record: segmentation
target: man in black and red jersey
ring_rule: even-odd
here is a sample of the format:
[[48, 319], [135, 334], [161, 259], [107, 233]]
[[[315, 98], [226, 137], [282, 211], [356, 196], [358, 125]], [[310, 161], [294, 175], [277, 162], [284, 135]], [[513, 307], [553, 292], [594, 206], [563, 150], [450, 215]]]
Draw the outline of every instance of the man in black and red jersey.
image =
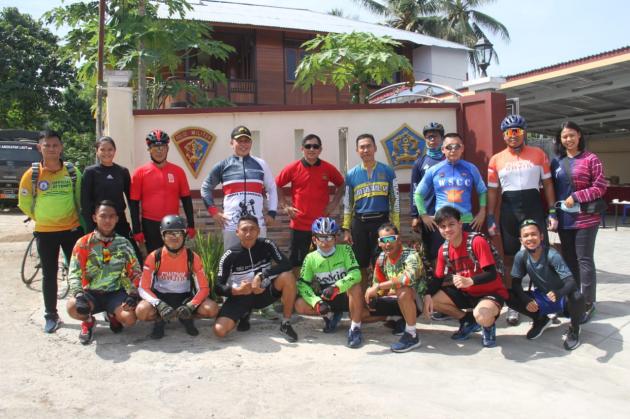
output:
[[179, 202], [181, 201], [187, 220], [187, 233], [189, 238], [194, 238], [195, 232], [192, 200], [188, 183], [184, 170], [180, 167], [167, 161], [170, 139], [167, 133], [159, 129], [155, 129], [147, 134], [146, 141], [151, 161], [144, 165], [137, 168], [132, 175], [130, 193], [130, 210], [132, 222], [132, 231], [133, 239], [140, 244], [145, 242], [148, 254], [164, 244], [160, 231], [160, 222], [166, 215], [179, 213]]
[[[290, 260], [293, 267], [294, 275], [298, 276], [304, 259], [309, 252], [312, 241], [311, 228], [315, 219], [329, 215], [338, 207], [344, 192], [344, 179], [341, 173], [331, 164], [319, 158], [322, 151], [322, 141], [316, 134], [308, 134], [302, 141], [302, 148], [303, 158], [287, 165], [276, 178], [280, 203], [290, 218], [291, 239], [290, 244]], [[291, 202], [282, 194], [282, 188], [291, 182]], [[336, 186], [336, 191], [331, 201], [329, 197], [329, 182]]]

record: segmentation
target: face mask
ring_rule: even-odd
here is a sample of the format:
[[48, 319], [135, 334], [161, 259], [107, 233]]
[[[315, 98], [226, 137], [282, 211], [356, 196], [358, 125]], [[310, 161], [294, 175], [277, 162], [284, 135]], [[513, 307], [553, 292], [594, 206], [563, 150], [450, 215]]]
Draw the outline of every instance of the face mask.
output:
[[555, 208], [556, 208], [568, 213], [579, 213], [581, 208], [580, 209], [580, 204], [576, 202], [573, 206], [573, 207], [570, 208], [565, 205], [564, 201], [557, 201], [555, 204]]
[[327, 257], [330, 256], [335, 252], [336, 248], [336, 246], [333, 246], [328, 252], [324, 252], [321, 248], [317, 247], [318, 254], [319, 252], [323, 257]]

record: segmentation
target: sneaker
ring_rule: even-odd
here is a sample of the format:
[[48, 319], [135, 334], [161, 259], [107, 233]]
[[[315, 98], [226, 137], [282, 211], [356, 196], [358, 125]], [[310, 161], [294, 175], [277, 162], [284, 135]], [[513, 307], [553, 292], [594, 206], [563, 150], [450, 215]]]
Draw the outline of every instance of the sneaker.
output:
[[264, 319], [269, 320], [276, 320], [280, 319], [278, 314], [275, 310], [272, 305], [270, 305], [260, 310], [259, 313]]
[[495, 347], [496, 345], [496, 325], [494, 324], [490, 327], [483, 327], [482, 338], [482, 345], [487, 348]]
[[581, 344], [580, 337], [579, 338], [580, 333], [579, 329], [575, 332], [572, 327], [569, 327], [569, 328], [563, 343], [565, 349], [570, 351], [575, 349]]
[[150, 338], [155, 339], [160, 339], [164, 337], [165, 331], [165, 323], [162, 319], [154, 321], [153, 329], [150, 335]]
[[586, 305], [586, 310], [580, 322], [580, 324], [584, 324], [590, 321], [593, 316], [595, 312], [595, 303], [591, 303]]
[[470, 322], [466, 321], [462, 321], [464, 322], [460, 322], [460, 326], [458, 330], [451, 336], [451, 339], [461, 341], [468, 339], [472, 333], [478, 332], [481, 330], [481, 326], [475, 321]]
[[397, 320], [396, 319], [392, 333], [395, 336], [401, 336], [404, 334], [406, 325], [406, 320], [405, 322], [404, 318], [401, 318]]
[[93, 331], [95, 324], [95, 320], [93, 316], [87, 321], [81, 321], [81, 330], [79, 336], [79, 340], [81, 344], [86, 345], [90, 344], [92, 340], [93, 335]]
[[191, 336], [195, 336], [199, 335], [199, 330], [195, 327], [193, 319], [179, 319], [180, 323], [184, 325], [186, 333]]
[[241, 318], [237, 326], [237, 331], [244, 332], [249, 330], [250, 328], [250, 318], [251, 312], [248, 312], [247, 314], [242, 317]]
[[117, 319], [115, 315], [107, 313], [106, 317], [107, 317], [109, 325], [110, 330], [114, 333], [118, 333], [122, 332], [123, 328], [124, 328], [121, 322]]
[[47, 333], [53, 333], [60, 327], [63, 322], [61, 320], [58, 316], [53, 316], [55, 317], [46, 317], [45, 320], [44, 332]]
[[349, 329], [348, 333], [347, 346], [350, 348], [359, 348], [362, 344], [362, 332], [360, 328], [356, 328], [354, 329]]
[[431, 319], [435, 321], [443, 321], [450, 320], [453, 318], [452, 317], [446, 314], [438, 312], [433, 312], [431, 315]]
[[561, 320], [559, 318], [557, 313], [551, 313], [553, 314], [549, 314], [548, 316], [551, 320], [554, 325], [556, 325], [561, 324]]
[[535, 319], [532, 326], [526, 335], [526, 338], [530, 340], [534, 340], [541, 336], [545, 329], [549, 327], [552, 323], [552, 321], [548, 316], [544, 316], [541, 318]]
[[330, 319], [327, 315], [323, 317], [325, 324], [323, 331], [325, 333], [333, 333], [336, 329], [338, 325], [342, 318], [343, 314], [342, 312], [335, 312]]
[[510, 308], [508, 308], [508, 310], [506, 318], [507, 324], [511, 326], [516, 326], [518, 325], [520, 321], [520, 317], [519, 313], [515, 310]]
[[407, 352], [411, 350], [421, 346], [421, 342], [417, 333], [415, 337], [412, 337], [408, 332], [404, 332], [399, 342], [395, 343], [390, 346], [391, 351], [399, 353]]
[[299, 339], [298, 338], [297, 334], [292, 327], [289, 321], [283, 321], [280, 327], [280, 333], [284, 336], [287, 341], [291, 343], [295, 342]]

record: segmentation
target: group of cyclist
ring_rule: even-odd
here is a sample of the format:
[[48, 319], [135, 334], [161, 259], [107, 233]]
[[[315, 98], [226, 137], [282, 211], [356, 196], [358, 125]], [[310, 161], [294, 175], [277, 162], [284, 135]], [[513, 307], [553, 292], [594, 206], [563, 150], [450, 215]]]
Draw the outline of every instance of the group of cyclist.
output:
[[[200, 257], [185, 247], [185, 239], [195, 237], [191, 192], [183, 169], [167, 161], [170, 138], [166, 132], [154, 129], [145, 138], [151, 161], [132, 172], [114, 163], [115, 141], [105, 136], [96, 142], [98, 164], [88, 167], [83, 174], [61, 159], [61, 135], [51, 131], [42, 132], [39, 144], [43, 160], [25, 173], [21, 181], [19, 207], [36, 222], [35, 233], [44, 271], [45, 332], [52, 333], [61, 325], [56, 307], [56, 263], [60, 247], [70, 259], [71, 296], [66, 307], [71, 317], [81, 320], [80, 343], [92, 342], [96, 313], [104, 311], [115, 334], [139, 320], [153, 322], [152, 338], [163, 338], [167, 322], [177, 318], [191, 337], [199, 333], [192, 318], [216, 318], [213, 329], [218, 338], [234, 330], [247, 331], [252, 310], [268, 308], [279, 300], [282, 306], [281, 334], [291, 343], [299, 339], [290, 322], [292, 313], [323, 318], [323, 332], [334, 333], [345, 311], [350, 315], [346, 346], [356, 349], [363, 344], [362, 323], [384, 321], [400, 339], [390, 346], [393, 352], [406, 352], [422, 345], [415, 321], [421, 313], [436, 320], [449, 316], [460, 321], [452, 339], [464, 340], [480, 330], [483, 347], [496, 346], [496, 321], [504, 304], [509, 307], [508, 324], [518, 324], [518, 312], [532, 318], [533, 324], [526, 337], [535, 340], [551, 323], [549, 315], [558, 314], [572, 318], [563, 346], [569, 351], [580, 345], [580, 325], [592, 317], [595, 305], [595, 273], [592, 253], [600, 215], [576, 211], [581, 205], [604, 195], [606, 185], [600, 160], [585, 149], [585, 138], [577, 124], [564, 123], [555, 142], [558, 156], [551, 165], [543, 150], [526, 145], [526, 122], [520, 115], [510, 115], [500, 123], [507, 148], [489, 159], [487, 188], [477, 167], [463, 159], [465, 140], [458, 133], [446, 133], [442, 125], [434, 122], [423, 128], [426, 150], [413, 165], [411, 181], [411, 227], [421, 234], [421, 243], [411, 248], [403, 245], [400, 233], [400, 201], [395, 170], [375, 159], [377, 144], [372, 134], [360, 134], [356, 140], [356, 151], [362, 162], [343, 175], [331, 164], [319, 158], [323, 143], [317, 135], [309, 134], [302, 140], [302, 158], [287, 165], [275, 179], [265, 161], [251, 155], [252, 135], [247, 127], [237, 126], [229, 136], [233, 155], [213, 166], [200, 191], [208, 212], [223, 231], [224, 253], [220, 260], [213, 291], [224, 299], [220, 308], [212, 298]], [[286, 256], [267, 235], [267, 227], [274, 224], [279, 205], [290, 218], [290, 257]], [[506, 265], [491, 241], [479, 232], [486, 223], [491, 237], [500, 235]], [[563, 256], [548, 244], [547, 231], [560, 230]], [[332, 216], [343, 196], [343, 220], [340, 226]], [[215, 204], [212, 191], [221, 183], [223, 195], [222, 206]], [[131, 226], [125, 218], [125, 200], [129, 203]], [[477, 194], [479, 211], [473, 212], [473, 192]], [[524, 291], [522, 281], [527, 274], [531, 285]], [[281, 189], [290, 183], [290, 200]], [[148, 254], [144, 261], [140, 249], [144, 244]], [[186, 217], [178, 216], [180, 200]], [[539, 193], [542, 184], [545, 201]]]

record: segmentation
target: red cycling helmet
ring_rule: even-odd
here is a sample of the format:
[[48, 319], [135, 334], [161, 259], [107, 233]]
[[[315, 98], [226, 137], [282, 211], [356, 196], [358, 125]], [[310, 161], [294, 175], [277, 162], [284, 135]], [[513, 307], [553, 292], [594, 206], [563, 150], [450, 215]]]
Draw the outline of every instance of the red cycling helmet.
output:
[[146, 142], [148, 147], [155, 146], [165, 145], [169, 144], [170, 140], [169, 136], [166, 132], [159, 129], [155, 129], [147, 134], [146, 138]]

